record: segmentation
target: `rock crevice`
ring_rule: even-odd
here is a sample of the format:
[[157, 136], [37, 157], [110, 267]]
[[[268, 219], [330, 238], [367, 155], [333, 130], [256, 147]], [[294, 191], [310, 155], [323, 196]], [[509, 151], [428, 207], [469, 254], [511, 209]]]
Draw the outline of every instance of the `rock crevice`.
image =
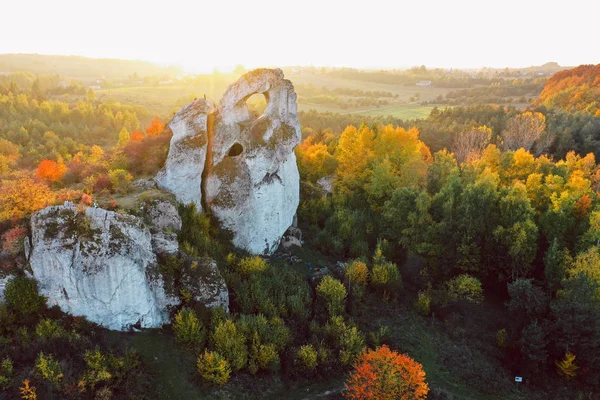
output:
[[[169, 125], [173, 133], [167, 162], [156, 178], [158, 186], [175, 194], [178, 200], [184, 203], [193, 203], [205, 212], [213, 214], [220, 222], [222, 227], [233, 232], [233, 244], [254, 254], [270, 254], [276, 250], [282, 236], [291, 225], [299, 203], [299, 176], [294, 151], [301, 138], [294, 87], [279, 69], [259, 69], [250, 72], [228, 87], [217, 108], [210, 100], [198, 99], [184, 107], [174, 116]], [[247, 99], [257, 93], [264, 95], [267, 103], [264, 113], [258, 117], [246, 105]]]

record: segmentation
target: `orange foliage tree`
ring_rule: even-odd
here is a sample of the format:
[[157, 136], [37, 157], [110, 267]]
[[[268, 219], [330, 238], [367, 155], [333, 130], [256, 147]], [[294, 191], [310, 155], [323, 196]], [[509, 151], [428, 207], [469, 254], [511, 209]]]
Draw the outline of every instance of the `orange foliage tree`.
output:
[[425, 399], [430, 389], [425, 381], [425, 374], [420, 363], [413, 360], [409, 356], [392, 351], [385, 345], [375, 350], [364, 351], [355, 363], [355, 368], [346, 384], [347, 391], [344, 397], [355, 400], [385, 400], [383, 399], [418, 400]]
[[0, 181], [0, 221], [14, 219], [20, 219], [53, 203], [54, 199], [54, 194], [47, 185], [36, 181], [30, 178], [24, 178], [16, 180], [8, 180]]
[[46, 159], [41, 161], [37, 168], [36, 173], [37, 177], [48, 182], [53, 183], [61, 181], [66, 172], [66, 166], [62, 163], [58, 163], [51, 160]]
[[146, 132], [148, 136], [156, 136], [160, 135], [163, 131], [165, 127], [165, 126], [162, 122], [157, 116], [156, 118], [152, 120], [151, 125], [146, 128]]
[[138, 130], [136, 130], [131, 134], [130, 139], [130, 141], [135, 142], [143, 141], [145, 137], [143, 133]]

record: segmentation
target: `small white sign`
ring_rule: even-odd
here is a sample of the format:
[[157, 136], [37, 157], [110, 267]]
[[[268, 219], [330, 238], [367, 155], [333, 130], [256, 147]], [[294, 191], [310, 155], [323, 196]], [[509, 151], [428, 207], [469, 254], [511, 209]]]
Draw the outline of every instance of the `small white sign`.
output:
[[515, 378], [515, 382], [522, 382], [523, 378], [519, 376], [516, 376]]

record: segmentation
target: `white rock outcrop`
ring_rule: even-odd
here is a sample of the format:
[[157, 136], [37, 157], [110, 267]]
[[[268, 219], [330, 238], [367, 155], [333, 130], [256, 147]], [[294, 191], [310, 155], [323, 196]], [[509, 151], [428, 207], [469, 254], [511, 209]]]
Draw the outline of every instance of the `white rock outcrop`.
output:
[[15, 275], [6, 275], [4, 276], [0, 276], [0, 304], [4, 303], [5, 299], [4, 293], [6, 285], [14, 276]]
[[[180, 302], [173, 277], [165, 277], [161, 274], [156, 253], [156, 239], [166, 241], [167, 253], [177, 253], [176, 234], [159, 230], [153, 235], [141, 218], [96, 208], [88, 208], [82, 211], [70, 206], [53, 206], [40, 211], [31, 218], [32, 235], [29, 262], [41, 294], [46, 297], [49, 306], [57, 305], [65, 312], [78, 316], [84, 316], [91, 321], [113, 330], [126, 330], [132, 327], [150, 328], [159, 327], [169, 322], [169, 311]], [[208, 280], [196, 279], [190, 282], [190, 287], [227, 299], [220, 302], [207, 301], [207, 306], [221, 305], [228, 306], [228, 292], [223, 279], [217, 271]], [[177, 223], [177, 219], [172, 216], [166, 219], [152, 220], [166, 222], [166, 227]], [[168, 209], [165, 205], [157, 207]], [[153, 231], [157, 227], [151, 225]]]
[[170, 121], [169, 126], [173, 134], [170, 143], [170, 150], [164, 167], [157, 175], [154, 180], [159, 187], [176, 194], [178, 201], [188, 204], [195, 203], [198, 210], [202, 210], [202, 174], [206, 160], [208, 139], [207, 126], [208, 116], [217, 110], [211, 100], [199, 99], [183, 107]]
[[[259, 69], [246, 74], [228, 88], [216, 110], [211, 102], [203, 99], [197, 100], [178, 112], [169, 125], [173, 131], [171, 146], [165, 167], [156, 177], [159, 186], [175, 194], [178, 200], [187, 203], [193, 203], [216, 216], [224, 228], [233, 232], [233, 244], [255, 254], [270, 254], [276, 250], [282, 236], [291, 225], [299, 203], [299, 178], [294, 149], [302, 138], [297, 113], [296, 94], [290, 81], [284, 79], [282, 71], [278, 69]], [[268, 103], [263, 115], [257, 117], [248, 108], [245, 101], [255, 93], [263, 94]]]

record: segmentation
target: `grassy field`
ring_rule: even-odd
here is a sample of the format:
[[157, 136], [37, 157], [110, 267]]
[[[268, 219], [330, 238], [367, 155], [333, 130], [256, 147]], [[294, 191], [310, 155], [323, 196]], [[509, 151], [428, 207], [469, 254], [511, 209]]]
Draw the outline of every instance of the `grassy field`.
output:
[[[311, 84], [318, 88], [326, 88], [330, 89], [341, 88], [360, 89], [365, 91], [374, 90], [390, 92], [399, 97], [392, 99], [387, 98], [392, 104], [378, 108], [366, 107], [355, 109], [346, 109], [333, 105], [312, 104], [301, 99], [298, 104], [299, 110], [307, 111], [313, 108], [319, 112], [352, 113], [368, 115], [392, 115], [396, 117], [406, 119], [427, 117], [432, 107], [421, 106], [417, 104], [408, 104], [411, 98], [418, 93], [420, 97], [419, 101], [431, 101], [440, 95], [444, 95], [450, 90], [442, 88], [381, 84], [343, 79], [317, 74], [293, 74], [286, 77], [296, 84], [306, 85]], [[112, 99], [125, 103], [130, 103], [146, 107], [150, 112], [164, 118], [168, 118], [181, 107], [196, 98], [204, 95], [216, 101], [220, 99], [225, 89], [225, 85], [196, 85], [175, 84], [152, 86], [148, 85], [119, 87], [102, 89], [96, 91], [98, 98], [105, 100]], [[236, 79], [232, 76], [224, 81], [232, 82]]]

